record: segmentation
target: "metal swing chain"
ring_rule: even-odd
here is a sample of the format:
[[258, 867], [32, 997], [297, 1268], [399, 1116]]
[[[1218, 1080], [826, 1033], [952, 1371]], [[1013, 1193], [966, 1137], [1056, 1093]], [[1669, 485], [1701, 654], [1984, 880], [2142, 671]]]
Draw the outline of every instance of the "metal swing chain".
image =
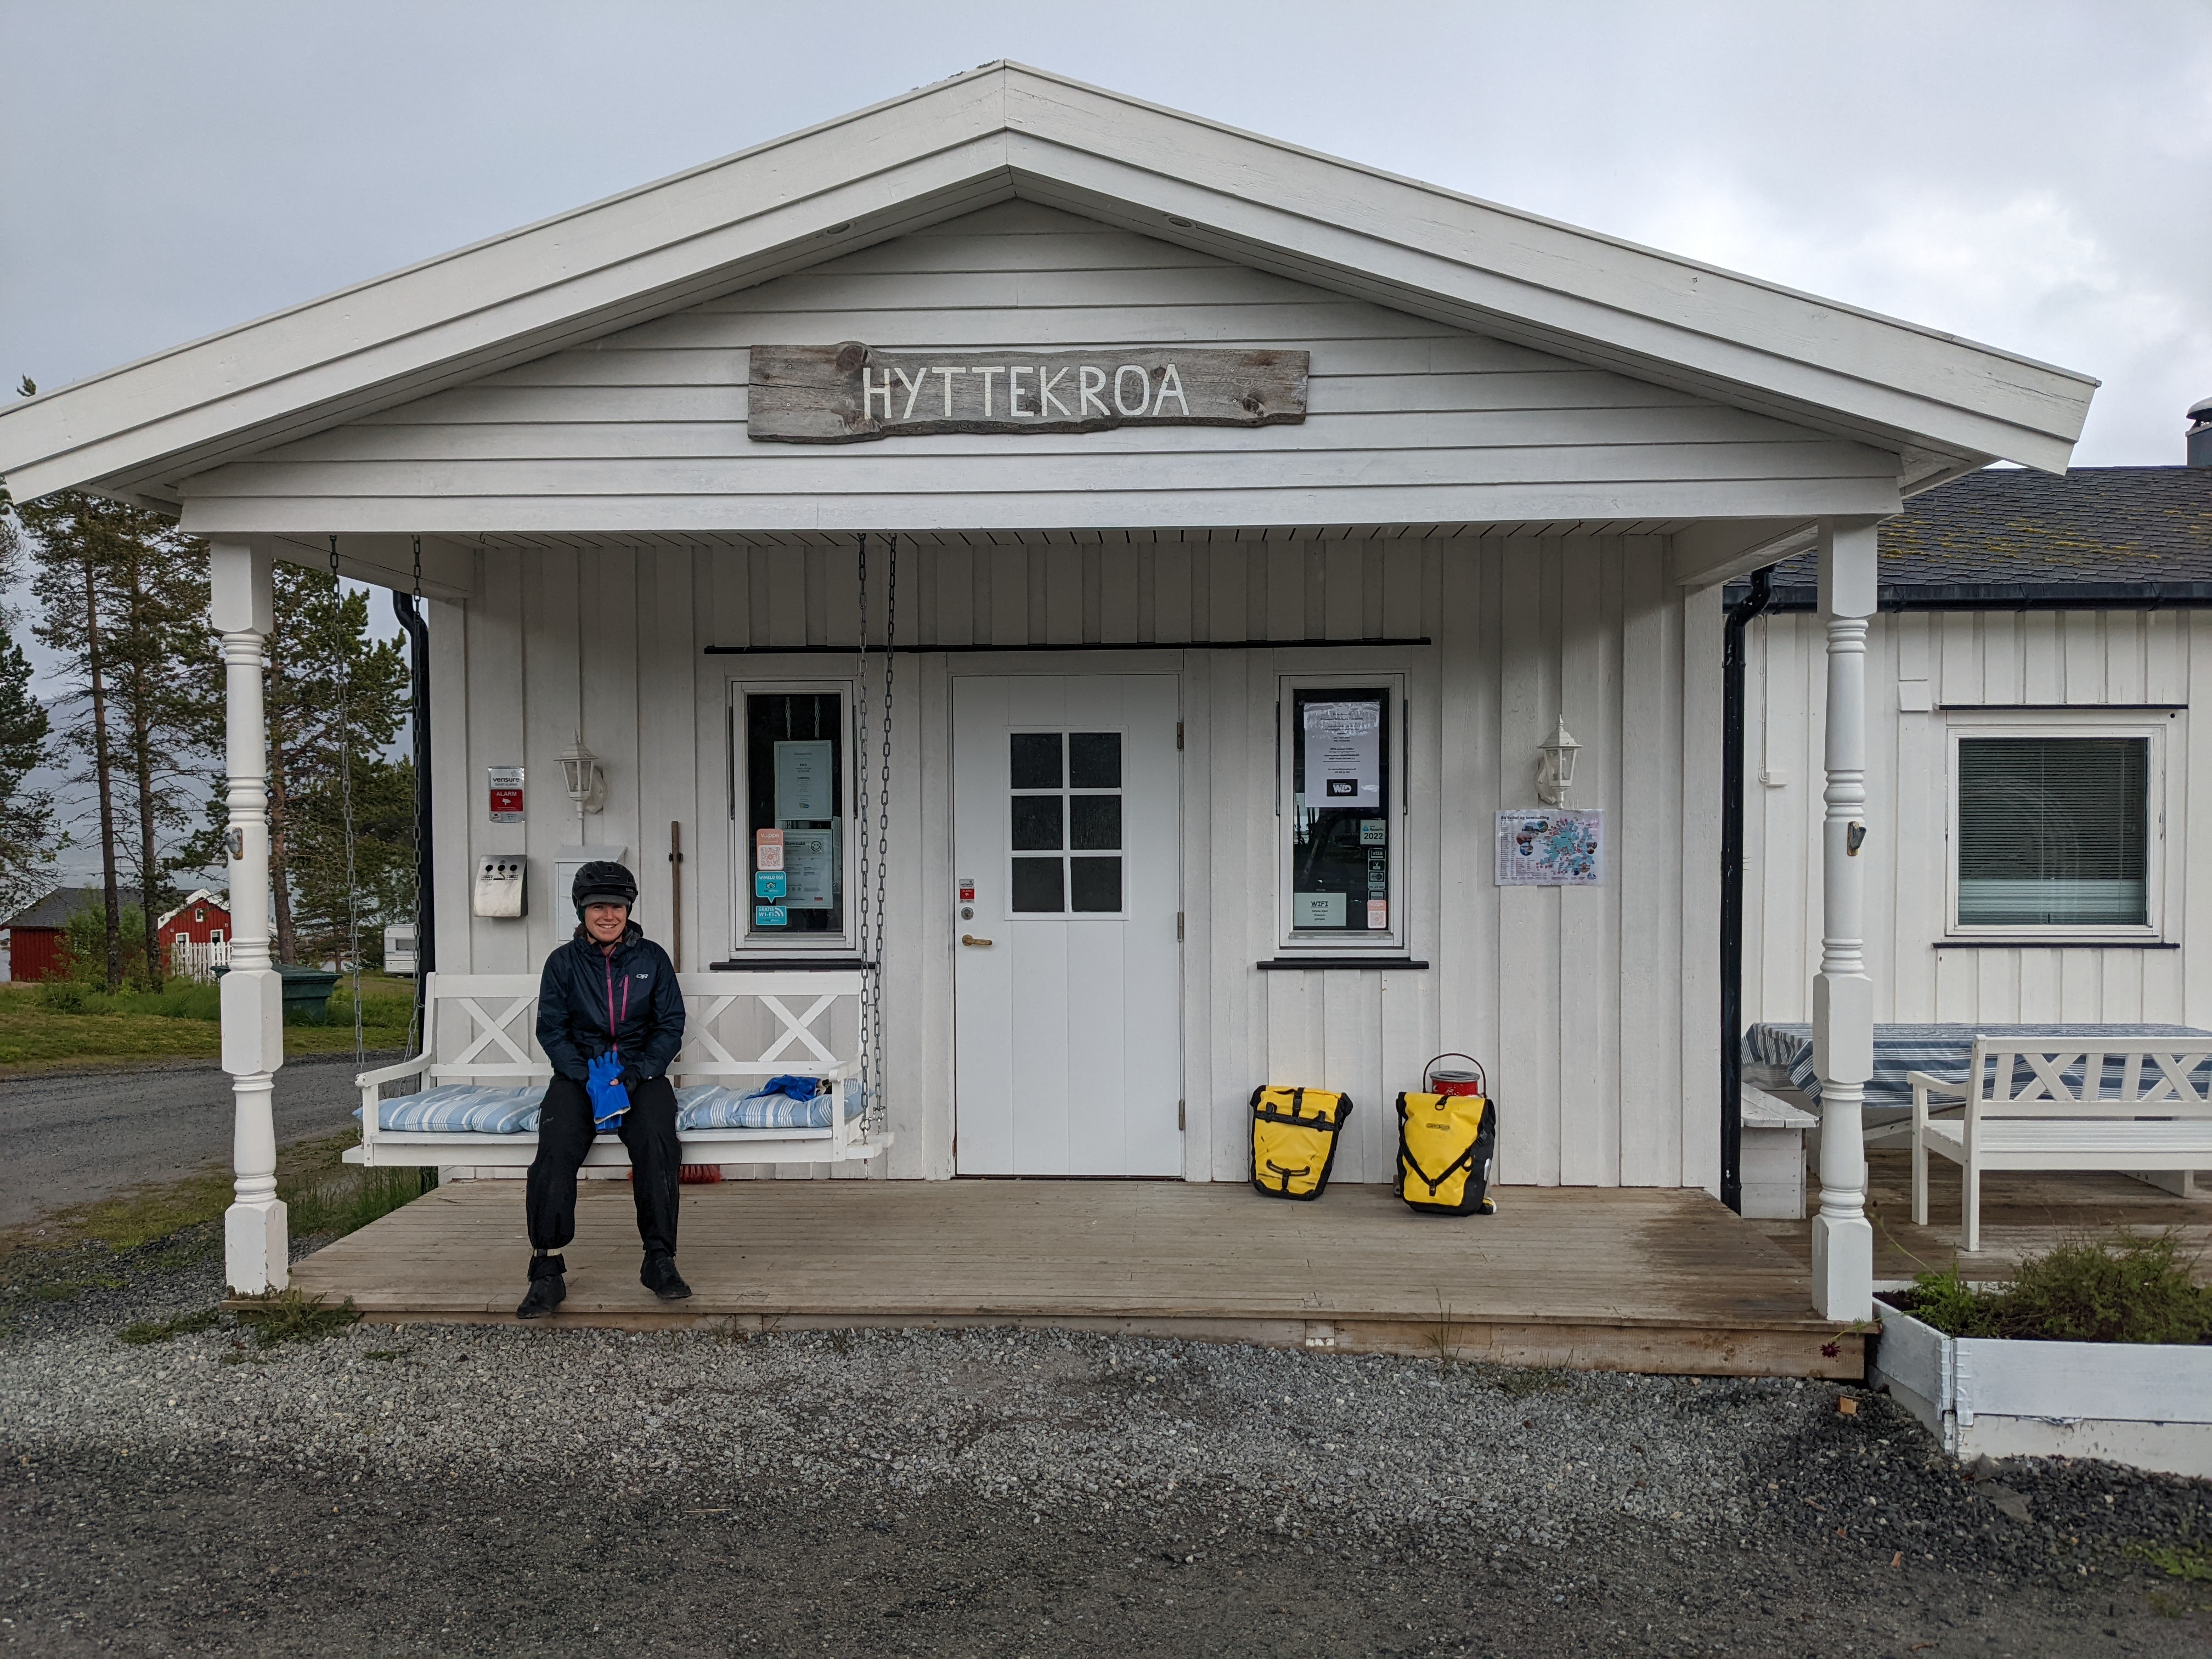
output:
[[880, 762], [878, 772], [877, 821], [872, 914], [873, 938], [866, 953], [872, 967], [864, 970], [872, 988], [867, 1008], [879, 1087], [867, 1099], [865, 1128], [878, 1134], [887, 1127], [887, 1107], [884, 1098], [888, 1073], [885, 1048], [883, 980], [885, 924], [889, 808], [890, 797], [895, 668], [897, 537], [889, 537], [886, 581], [886, 617]]
[[864, 1126], [872, 1121], [876, 1099], [875, 1054], [870, 1017], [873, 981], [866, 967], [872, 909], [872, 829], [867, 806], [870, 795], [872, 749], [866, 723], [871, 710], [868, 584], [868, 537], [864, 532], [858, 538], [857, 559], [860, 634], [854, 710], [856, 821], [859, 841], [856, 939], [862, 961], [859, 1030], [860, 1085]]
[[[415, 983], [422, 985], [422, 905], [420, 848], [421, 828], [418, 811], [411, 804], [409, 812], [408, 866], [410, 883], [410, 921], [412, 930]], [[412, 537], [412, 583], [410, 591], [419, 625], [422, 614], [422, 539], [420, 534]], [[410, 998], [406, 1052], [410, 1056], [417, 1054], [422, 1002], [420, 994]], [[427, 718], [427, 710], [412, 707], [413, 678], [410, 675], [410, 723]], [[414, 780], [415, 799], [419, 803], [422, 781]], [[416, 636], [410, 633], [410, 652]], [[419, 744], [412, 747], [419, 753]]]
[[[350, 654], [349, 647], [342, 649], [339, 679], [339, 737], [342, 802], [342, 827], [344, 847], [349, 960], [352, 975], [352, 1006], [356, 1065], [365, 1066], [364, 1016], [362, 1001], [362, 958], [357, 897], [354, 807], [351, 784], [350, 717]], [[329, 536], [330, 560], [335, 594], [342, 609], [344, 599], [339, 568], [337, 536]]]

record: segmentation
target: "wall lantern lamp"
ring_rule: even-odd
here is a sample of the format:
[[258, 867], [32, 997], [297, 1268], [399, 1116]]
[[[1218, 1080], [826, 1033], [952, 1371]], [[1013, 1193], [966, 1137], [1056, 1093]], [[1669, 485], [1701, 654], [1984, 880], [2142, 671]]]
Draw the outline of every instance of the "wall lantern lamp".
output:
[[1554, 737], [1540, 745], [1535, 779], [1539, 800], [1547, 805], [1565, 809], [1569, 803], [1569, 791], [1573, 781], [1579, 745], [1560, 719]]
[[581, 828], [585, 813], [602, 811], [605, 799], [605, 778], [597, 756], [585, 744], [579, 732], [560, 758], [568, 795], [575, 806], [579, 824], [579, 842], [584, 841]]

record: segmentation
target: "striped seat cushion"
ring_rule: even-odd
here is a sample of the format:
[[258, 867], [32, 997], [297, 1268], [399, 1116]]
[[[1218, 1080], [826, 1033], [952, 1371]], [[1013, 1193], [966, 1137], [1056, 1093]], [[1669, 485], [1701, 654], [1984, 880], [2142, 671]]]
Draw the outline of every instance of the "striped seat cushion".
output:
[[[721, 1128], [777, 1129], [831, 1127], [832, 1096], [825, 1091], [807, 1100], [797, 1100], [782, 1092], [746, 1091], [729, 1085], [702, 1085], [678, 1090], [678, 1130]], [[856, 1114], [848, 1099], [848, 1117]]]
[[[382, 1131], [477, 1133], [507, 1134], [535, 1133], [544, 1090], [542, 1085], [497, 1087], [453, 1083], [416, 1094], [386, 1099], [380, 1103], [379, 1126]], [[359, 1119], [362, 1109], [356, 1107], [354, 1115]]]

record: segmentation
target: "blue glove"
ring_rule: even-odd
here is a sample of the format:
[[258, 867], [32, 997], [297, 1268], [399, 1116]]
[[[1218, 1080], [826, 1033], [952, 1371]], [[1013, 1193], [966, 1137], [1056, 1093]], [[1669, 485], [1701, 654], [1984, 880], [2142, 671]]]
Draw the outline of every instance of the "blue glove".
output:
[[610, 1052], [590, 1060], [586, 1090], [592, 1106], [595, 1133], [608, 1133], [615, 1129], [632, 1103], [621, 1079], [622, 1062], [618, 1054]]

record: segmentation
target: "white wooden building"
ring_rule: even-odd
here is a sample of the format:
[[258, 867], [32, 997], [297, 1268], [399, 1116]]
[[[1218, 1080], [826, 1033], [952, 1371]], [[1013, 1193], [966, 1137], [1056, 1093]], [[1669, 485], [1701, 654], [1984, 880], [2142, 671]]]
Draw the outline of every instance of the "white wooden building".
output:
[[[2094, 384], [2078, 374], [1018, 67], [1000, 64], [0, 411], [0, 469], [21, 499], [76, 484], [169, 507], [216, 547], [218, 621], [234, 654], [234, 823], [246, 870], [260, 854], [253, 678], [269, 557], [322, 562], [405, 589], [417, 537], [433, 643], [440, 969], [529, 971], [572, 925], [555, 871], [565, 847], [621, 847], [641, 878], [647, 927], [672, 933], [671, 825], [684, 836], [683, 966], [858, 955], [851, 800], [859, 536], [869, 534], [871, 634], [881, 639], [896, 534], [896, 679], [886, 939], [893, 1177], [999, 1173], [1244, 1178], [1247, 1096], [1264, 1079], [1344, 1088], [1358, 1100], [1337, 1179], [1389, 1178], [1394, 1097], [1439, 1049], [1480, 1056], [1503, 1104], [1504, 1182], [1715, 1187], [1718, 1158], [1717, 911], [1722, 581], [1818, 542], [1828, 576], [1832, 669], [1849, 701], [1872, 599], [1874, 526], [1910, 494], [2000, 459], [2063, 470]], [[761, 441], [757, 349], [846, 343], [945, 359], [944, 398], [1036, 352], [1097, 356], [1118, 401], [1127, 362], [1218, 349], [1308, 354], [1304, 418], [1272, 424], [1110, 423], [1085, 432], [991, 429], [813, 445]], [[1571, 803], [1605, 814], [1601, 880], [1583, 887], [1495, 885], [1496, 814], [1534, 806], [1539, 747], [1564, 721], [1581, 744]], [[1870, 1008], [1839, 850], [1831, 857], [1832, 1115], [1850, 1109], [1855, 1031]], [[1357, 832], [1299, 799], [1313, 708], [1361, 708]], [[240, 906], [228, 1059], [251, 1119], [277, 1056], [249, 994], [252, 917]], [[274, 1188], [252, 1149], [242, 1153], [232, 1282], [250, 1289]], [[472, 917], [471, 872], [493, 854], [526, 871], [526, 916]], [[579, 833], [558, 763], [578, 734], [605, 765], [606, 799]], [[1821, 1304], [1846, 1316], [1864, 1297], [1856, 1245], [1824, 1245], [1841, 1273]], [[1837, 1164], [1823, 1239], [1861, 1238], [1851, 1169]], [[1856, 803], [1845, 732], [1829, 838], [1887, 810]], [[762, 828], [797, 838], [780, 900], [757, 857]], [[491, 768], [525, 775], [520, 817], [494, 821]], [[1065, 869], [1018, 861], [1066, 826]]]
[[[1867, 705], [1869, 787], [1897, 828], [1869, 845], [1866, 943], [1877, 1020], [1900, 1024], [2212, 1024], [2212, 724], [2192, 715], [2212, 673], [2212, 456], [2198, 465], [2079, 469], [2060, 476], [1996, 468], [1919, 496], [1881, 528], [1881, 610], [1869, 625]], [[1820, 933], [1819, 887], [1811, 857], [1820, 836], [1825, 655], [1808, 560], [1784, 563], [1773, 578], [1783, 606], [1747, 629], [1746, 1020], [1807, 1021]]]

